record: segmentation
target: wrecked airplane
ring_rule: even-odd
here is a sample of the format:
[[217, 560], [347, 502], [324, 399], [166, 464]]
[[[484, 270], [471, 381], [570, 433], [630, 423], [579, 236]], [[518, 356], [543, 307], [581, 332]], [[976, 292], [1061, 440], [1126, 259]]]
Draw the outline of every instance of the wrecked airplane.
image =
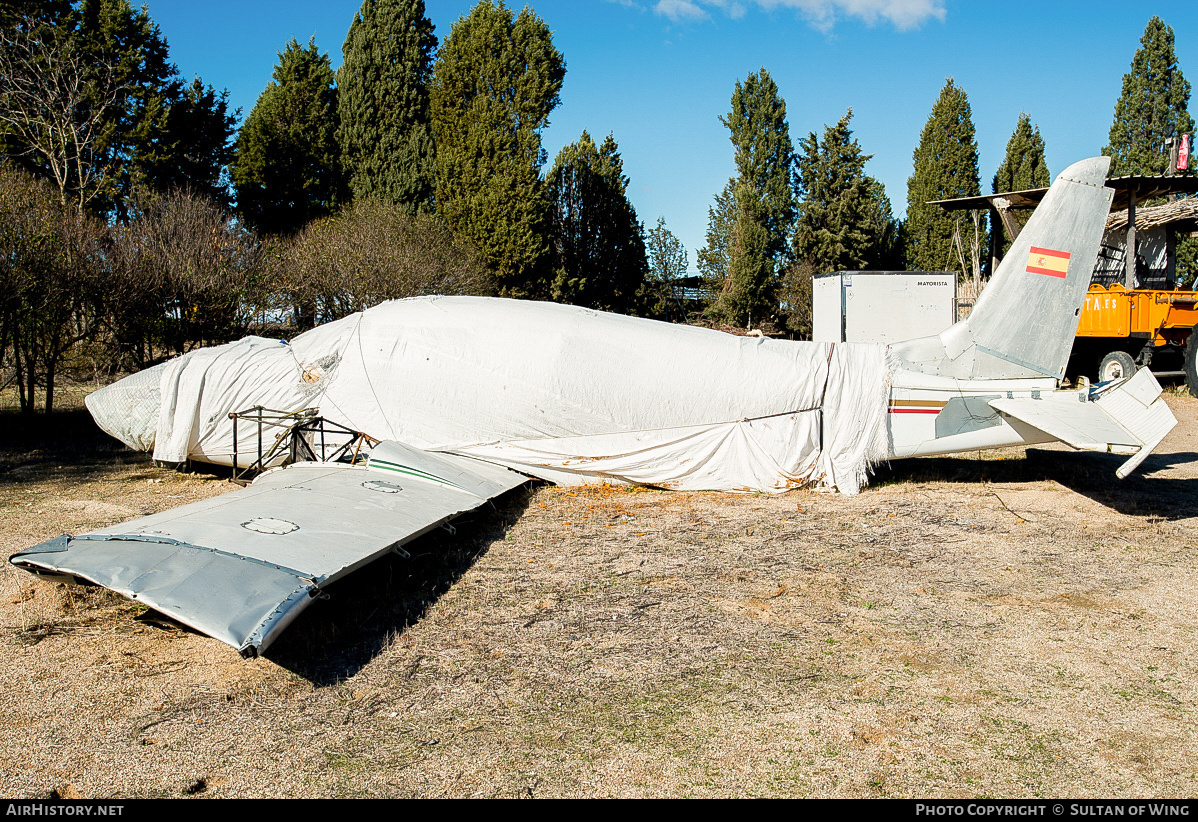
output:
[[253, 338], [188, 354], [95, 392], [87, 405], [104, 431], [167, 462], [200, 461], [241, 467], [241, 455], [258, 454], [261, 469], [289, 460], [287, 452], [262, 441], [262, 408], [335, 421], [343, 436], [305, 437], [301, 460], [263, 474], [242, 490], [87, 534], [58, 537], [10, 558], [27, 571], [102, 584], [252, 655], [259, 653], [331, 582], [532, 477], [562, 484], [608, 482], [684, 490], [784, 491], [807, 483], [856, 494], [874, 465], [887, 459], [1054, 441], [1129, 455], [1117, 473], [1124, 478], [1176, 424], [1147, 369], [1122, 382], [1059, 390], [1113, 192], [1103, 185], [1109, 158], [1093, 158], [1064, 170], [1019, 236], [969, 317], [940, 334], [893, 345], [802, 343], [751, 338], [554, 304], [467, 297], [428, 297], [390, 302], [307, 332], [288, 342]]

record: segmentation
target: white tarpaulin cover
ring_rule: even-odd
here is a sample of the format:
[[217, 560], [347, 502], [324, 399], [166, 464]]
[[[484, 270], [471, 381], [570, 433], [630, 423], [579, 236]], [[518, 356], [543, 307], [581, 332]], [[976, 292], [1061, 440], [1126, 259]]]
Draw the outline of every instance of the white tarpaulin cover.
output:
[[[134, 447], [146, 448], [152, 434], [154, 458], [175, 463], [188, 458], [231, 464], [233, 429], [227, 414], [258, 405], [282, 411], [316, 408], [323, 416], [380, 439], [395, 440], [422, 449], [472, 456], [558, 483], [627, 482], [683, 490], [785, 490], [811, 481], [852, 494], [867, 480], [870, 465], [887, 458], [886, 407], [891, 369], [884, 346], [793, 342], [744, 337], [556, 304], [469, 297], [426, 297], [389, 302], [309, 331], [288, 342], [251, 337], [223, 346], [195, 351], [92, 394], [87, 404], [102, 428]], [[246, 455], [256, 448], [256, 429], [241, 425], [239, 450]], [[158, 406], [156, 423], [129, 411], [136, 404]]]

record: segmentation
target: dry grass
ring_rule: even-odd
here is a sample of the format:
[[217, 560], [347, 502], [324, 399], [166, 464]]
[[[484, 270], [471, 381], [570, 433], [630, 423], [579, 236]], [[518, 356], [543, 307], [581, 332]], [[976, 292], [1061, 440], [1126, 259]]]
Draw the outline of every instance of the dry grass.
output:
[[[1198, 664], [1192, 654], [1198, 622], [1198, 575], [1192, 531], [1198, 512], [1198, 400], [1170, 398], [1182, 424], [1137, 478], [1118, 484], [1112, 458], [1048, 450], [895, 463], [857, 498], [798, 491], [779, 497], [540, 487], [513, 493], [458, 529], [414, 544], [412, 561], [387, 561], [344, 582], [293, 626], [265, 659], [245, 661], [223, 645], [158, 619], [113, 594], [40, 581], [7, 566], [0, 573], [0, 792], [5, 795], [160, 796], [1192, 796], [1198, 788]], [[65, 415], [66, 432], [0, 430], [0, 525], [8, 554], [63, 531], [75, 532], [228, 490], [222, 478], [161, 470], [89, 430], [85, 417]]]

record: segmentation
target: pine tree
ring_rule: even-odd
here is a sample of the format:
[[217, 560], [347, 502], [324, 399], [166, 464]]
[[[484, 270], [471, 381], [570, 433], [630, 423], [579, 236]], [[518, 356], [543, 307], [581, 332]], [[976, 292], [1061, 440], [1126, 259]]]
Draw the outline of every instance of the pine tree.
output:
[[682, 243], [668, 228], [664, 217], [659, 217], [656, 226], [647, 232], [647, 248], [651, 276], [657, 281], [666, 282], [684, 277], [689, 265], [688, 255]]
[[111, 74], [110, 81], [126, 90], [117, 97], [113, 109], [112, 132], [114, 137], [103, 149], [102, 158], [119, 171], [116, 177], [118, 187], [111, 198], [102, 198], [98, 206], [103, 210], [113, 209], [119, 215], [125, 214], [127, 201], [132, 192], [136, 155], [147, 146], [162, 126], [160, 118], [168, 115], [171, 101], [181, 97], [181, 84], [175, 68], [168, 60], [168, 45], [144, 7], [135, 12], [127, 0], [84, 0], [79, 7], [79, 21], [74, 40], [82, 52], [88, 55], [94, 67], [93, 83], [101, 83], [100, 74]]
[[978, 154], [970, 108], [965, 92], [949, 78], [943, 88], [921, 135], [921, 139], [914, 153], [914, 172], [908, 183], [908, 203], [905, 230], [907, 268], [914, 270], [961, 270], [960, 255], [954, 241], [955, 217], [935, 205], [928, 205], [929, 201], [979, 195]]
[[424, 0], [365, 0], [350, 28], [343, 50], [344, 60], [337, 74], [340, 124], [338, 135], [350, 189], [355, 197], [370, 196], [414, 209], [431, 209], [434, 175], [434, 145], [430, 125], [428, 85], [436, 41], [433, 23], [426, 17]]
[[167, 44], [145, 10], [135, 12], [126, 0], [84, 0], [80, 3], [48, 2], [9, 5], [0, 10], [0, 148], [8, 156], [39, 177], [52, 180], [59, 189], [61, 202], [107, 215], [122, 216], [132, 187], [137, 155], [160, 131], [171, 100], [177, 99], [183, 87], [167, 57]]
[[[992, 183], [992, 193], [999, 193], [1025, 190], [1049, 186], [1051, 180], [1045, 157], [1045, 146], [1037, 127], [1032, 126], [1028, 113], [1021, 113], [1014, 131], [1008, 142], [1004, 160], [997, 170]], [[1030, 216], [1031, 210], [1023, 209], [1010, 212], [1010, 217], [1017, 226], [1022, 226]], [[1005, 254], [1012, 240], [1009, 233], [1005, 231], [1000, 256]], [[991, 226], [991, 231], [1003, 230], [996, 226]]]
[[479, 248], [494, 271], [502, 294], [509, 296], [545, 295], [549, 289], [545, 267], [549, 252], [550, 208], [540, 171], [545, 159], [540, 136], [557, 104], [566, 66], [544, 21], [526, 6], [517, 16], [502, 4], [483, 0], [455, 24], [437, 56], [430, 93], [433, 128], [437, 144], [436, 169], [436, 207], [452, 228]]
[[228, 183], [224, 173], [233, 156], [233, 141], [236, 119], [228, 110], [228, 91], [219, 92], [196, 77], [193, 82], [181, 88], [176, 98], [154, 103], [166, 107], [162, 115], [154, 118], [157, 125], [148, 144], [140, 148], [135, 158], [136, 178], [162, 194], [180, 188], [215, 201], [226, 208], [230, 205]]
[[849, 127], [852, 114], [851, 108], [834, 127], [826, 127], [822, 142], [814, 132], [802, 141], [797, 166], [798, 188], [806, 194], [801, 204], [793, 241], [793, 254], [796, 259], [806, 261], [818, 272], [849, 270], [885, 269], [891, 267], [897, 228], [883, 184], [864, 173], [865, 163], [873, 156], [863, 154]]
[[650, 310], [652, 314], [671, 321], [685, 319], [685, 310], [680, 286], [678, 280], [686, 275], [689, 264], [687, 252], [682, 243], [668, 228], [664, 217], [659, 217], [655, 227], [648, 230], [646, 244], [649, 263], [649, 283], [652, 292]]
[[1121, 95], [1115, 107], [1114, 120], [1109, 133], [1109, 145], [1102, 150], [1104, 154], [1112, 157], [1110, 176], [1134, 174], [1159, 174], [1164, 173], [1168, 158], [1165, 140], [1171, 130], [1177, 135], [1194, 133], [1194, 122], [1187, 109], [1191, 87], [1178, 66], [1174, 49], [1174, 32], [1158, 17], [1154, 16], [1147, 25], [1131, 64], [1131, 70], [1124, 76]]
[[337, 121], [337, 98], [329, 56], [319, 52], [313, 39], [305, 48], [292, 39], [281, 54], [272, 78], [247, 118], [239, 135], [231, 173], [237, 194], [238, 211], [247, 222], [261, 232], [271, 234], [292, 234], [308, 222], [332, 212], [338, 203], [341, 183], [336, 137]]
[[762, 319], [773, 312], [773, 290], [787, 253], [787, 238], [794, 220], [794, 199], [791, 183], [794, 154], [787, 125], [785, 104], [768, 72], [763, 67], [758, 74], [750, 73], [744, 84], [737, 82], [732, 97], [730, 114], [721, 120], [729, 129], [736, 154], [737, 174], [732, 188], [736, 215], [735, 224], [728, 239], [728, 280], [711, 310], [714, 316], [739, 324], [750, 324], [753, 317]]
[[618, 313], [635, 313], [641, 306], [648, 266], [643, 230], [626, 195], [628, 180], [623, 176], [622, 163], [614, 136], [609, 135], [598, 148], [585, 130], [580, 139], [561, 150], [547, 178], [549, 196], [553, 206], [553, 235], [558, 264], [553, 290], [554, 300]]

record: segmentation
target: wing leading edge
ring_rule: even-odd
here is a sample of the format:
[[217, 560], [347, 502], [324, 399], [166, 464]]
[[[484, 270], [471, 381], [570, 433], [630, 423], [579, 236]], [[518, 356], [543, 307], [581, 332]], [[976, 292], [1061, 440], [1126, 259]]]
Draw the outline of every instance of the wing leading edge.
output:
[[78, 536], [60, 536], [10, 557], [12, 563], [34, 573], [70, 577], [102, 585], [168, 615], [251, 656], [262, 652], [326, 585], [444, 523], [527, 481], [526, 477], [508, 469], [468, 458], [426, 452], [388, 441], [375, 448], [366, 467], [332, 464], [299, 464], [262, 474], [251, 486], [224, 495]]

